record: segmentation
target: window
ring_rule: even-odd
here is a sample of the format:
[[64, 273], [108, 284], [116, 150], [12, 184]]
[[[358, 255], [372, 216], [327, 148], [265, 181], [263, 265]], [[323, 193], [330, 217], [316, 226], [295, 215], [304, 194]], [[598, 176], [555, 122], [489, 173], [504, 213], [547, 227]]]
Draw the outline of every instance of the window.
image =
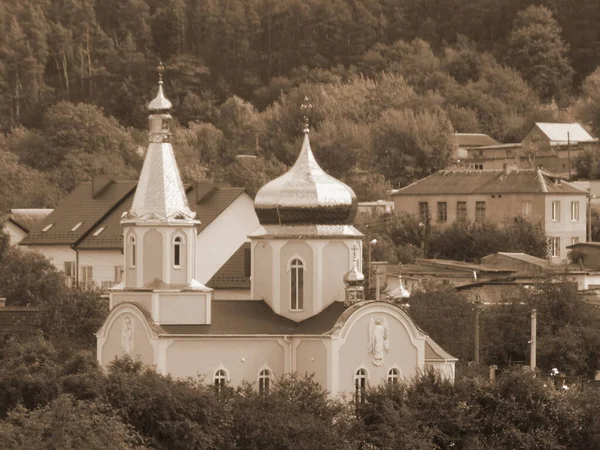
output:
[[214, 385], [218, 392], [222, 390], [226, 385], [227, 381], [227, 375], [225, 371], [226, 370], [220, 369], [215, 372], [214, 379]]
[[47, 225], [42, 229], [42, 232], [47, 232], [54, 224], [52, 223]]
[[356, 404], [365, 402], [365, 397], [367, 377], [367, 373], [365, 369], [358, 369], [355, 374], [354, 378], [355, 390], [355, 400]]
[[447, 203], [445, 202], [438, 202], [437, 205], [437, 218], [438, 222], [446, 222], [447, 220]]
[[114, 279], [115, 283], [119, 283], [123, 281], [123, 276], [124, 270], [123, 266], [116, 266], [114, 267], [115, 271], [115, 277]]
[[136, 243], [135, 238], [136, 237], [132, 236], [129, 239], [129, 243], [130, 263], [130, 267], [134, 268], [136, 265]]
[[579, 221], [579, 202], [577, 201], [572, 201], [571, 204], [571, 220], [574, 221]]
[[179, 268], [181, 265], [181, 254], [182, 238], [177, 236], [174, 240], [173, 255], [173, 261], [174, 267]]
[[79, 284], [83, 287], [91, 287], [94, 285], [93, 276], [93, 267], [91, 266], [81, 266], [81, 276], [79, 282]]
[[259, 375], [259, 393], [264, 395], [268, 395], [269, 394], [271, 373], [268, 369], [262, 369]]
[[465, 202], [460, 201], [458, 202], [457, 203], [457, 211], [456, 215], [457, 219], [466, 219], [467, 217], [467, 203]]
[[573, 245], [579, 243], [579, 237], [572, 237], [571, 240], [571, 245]]
[[476, 220], [484, 220], [486, 216], [486, 205], [485, 201], [477, 201], [476, 204]]
[[301, 260], [297, 259], [293, 259], [291, 263], [291, 302], [290, 309], [293, 310], [298, 311], [303, 309], [303, 292], [304, 270], [304, 266]]
[[549, 240], [549, 247], [550, 255], [553, 257], [559, 257], [560, 255], [560, 238], [558, 237], [550, 237]]
[[245, 248], [244, 251], [244, 277], [246, 278], [250, 278], [251, 276], [251, 249], [249, 248]]
[[523, 217], [529, 218], [531, 215], [532, 208], [531, 201], [522, 201], [521, 204], [521, 213]]
[[80, 222], [76, 224], [71, 230], [71, 232], [73, 232], [77, 230], [83, 223], [84, 222]]
[[394, 368], [393, 368], [389, 370], [387, 377], [388, 384], [392, 386], [396, 386], [398, 384], [399, 380], [399, 376], [400, 374], [398, 369]]
[[560, 221], [560, 201], [552, 201], [552, 212], [551, 210], [552, 217], [552, 221]]
[[71, 261], [65, 261], [64, 264], [64, 271], [66, 278], [67, 286], [72, 287], [75, 285], [76, 271], [75, 262]]
[[419, 218], [420, 222], [425, 223], [427, 223], [429, 219], [429, 210], [428, 203], [426, 202], [419, 202]]
[[95, 237], [98, 236], [105, 228], [104, 226], [99, 228], [93, 233], [94, 238]]

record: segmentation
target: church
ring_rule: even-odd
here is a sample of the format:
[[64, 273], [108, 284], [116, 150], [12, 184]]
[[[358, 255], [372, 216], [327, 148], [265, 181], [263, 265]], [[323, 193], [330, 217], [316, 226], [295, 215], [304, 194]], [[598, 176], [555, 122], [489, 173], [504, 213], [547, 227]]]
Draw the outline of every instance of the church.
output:
[[454, 380], [456, 358], [447, 353], [416, 325], [404, 310], [391, 302], [365, 300], [362, 267], [363, 236], [352, 224], [357, 211], [356, 196], [350, 187], [324, 172], [318, 164], [311, 149], [308, 121], [305, 117], [303, 143], [296, 161], [288, 172], [264, 185], [256, 195], [253, 205], [261, 225], [249, 235], [251, 258], [251, 300], [213, 300], [213, 291], [194, 279], [197, 264], [205, 257], [196, 245], [198, 221], [188, 204], [170, 140], [171, 104], [164, 92], [160, 68], [158, 94], [149, 104], [149, 143], [130, 211], [123, 215], [124, 270], [123, 281], [110, 291], [110, 313], [97, 335], [97, 360], [105, 366], [118, 356], [128, 355], [175, 377], [203, 376], [207, 383], [238, 386], [243, 381], [254, 382], [260, 391], [268, 391], [270, 384], [283, 374], [295, 372], [309, 374], [332, 394], [360, 394], [367, 385], [409, 379], [420, 371], [432, 368], [448, 379]]

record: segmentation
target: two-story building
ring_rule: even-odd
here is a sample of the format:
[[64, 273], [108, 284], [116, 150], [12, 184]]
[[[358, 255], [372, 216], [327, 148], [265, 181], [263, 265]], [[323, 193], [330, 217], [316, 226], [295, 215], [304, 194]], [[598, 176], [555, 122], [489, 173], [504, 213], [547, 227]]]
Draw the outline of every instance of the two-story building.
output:
[[394, 192], [395, 209], [417, 215], [423, 223], [430, 223], [435, 226], [444, 228], [457, 220], [484, 220], [500, 224], [507, 218], [523, 216], [535, 223], [542, 223], [549, 241], [549, 257], [553, 263], [563, 262], [567, 255], [567, 246], [586, 240], [586, 217], [587, 193], [573, 186], [560, 178], [538, 169], [534, 170], [443, 170]]

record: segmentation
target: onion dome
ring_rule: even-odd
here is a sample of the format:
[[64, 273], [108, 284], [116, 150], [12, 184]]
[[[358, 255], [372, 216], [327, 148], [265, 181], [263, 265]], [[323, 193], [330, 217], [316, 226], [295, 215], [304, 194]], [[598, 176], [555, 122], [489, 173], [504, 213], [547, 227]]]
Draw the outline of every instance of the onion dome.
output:
[[283, 175], [269, 182], [259, 190], [255, 198], [254, 207], [261, 224], [294, 225], [308, 224], [315, 225], [328, 225], [351, 224], [356, 214], [357, 208], [357, 199], [352, 189], [344, 183], [327, 174], [318, 164], [312, 152], [308, 135], [309, 131], [306, 117], [305, 116], [304, 139], [300, 155], [290, 170]]
[[353, 286], [362, 286], [364, 282], [365, 277], [363, 273], [358, 270], [357, 263], [357, 259], [354, 257], [352, 269], [344, 275], [343, 280], [346, 286], [350, 287]]

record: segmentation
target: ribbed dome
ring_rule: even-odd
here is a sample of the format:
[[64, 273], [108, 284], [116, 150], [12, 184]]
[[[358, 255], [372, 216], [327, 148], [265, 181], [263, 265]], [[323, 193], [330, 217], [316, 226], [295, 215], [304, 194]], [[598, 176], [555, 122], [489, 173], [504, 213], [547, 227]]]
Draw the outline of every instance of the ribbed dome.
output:
[[346, 286], [362, 286], [365, 278], [364, 274], [358, 270], [357, 263], [356, 259], [354, 259], [352, 269], [344, 275], [343, 280]]
[[262, 225], [273, 224], [287, 225], [300, 224], [351, 224], [357, 212], [357, 201], [353, 190], [345, 184], [324, 172], [317, 162], [311, 150], [308, 134], [305, 134], [303, 145], [299, 157], [293, 166], [288, 172], [263, 186], [258, 192], [255, 199], [254, 206], [259, 220]]

